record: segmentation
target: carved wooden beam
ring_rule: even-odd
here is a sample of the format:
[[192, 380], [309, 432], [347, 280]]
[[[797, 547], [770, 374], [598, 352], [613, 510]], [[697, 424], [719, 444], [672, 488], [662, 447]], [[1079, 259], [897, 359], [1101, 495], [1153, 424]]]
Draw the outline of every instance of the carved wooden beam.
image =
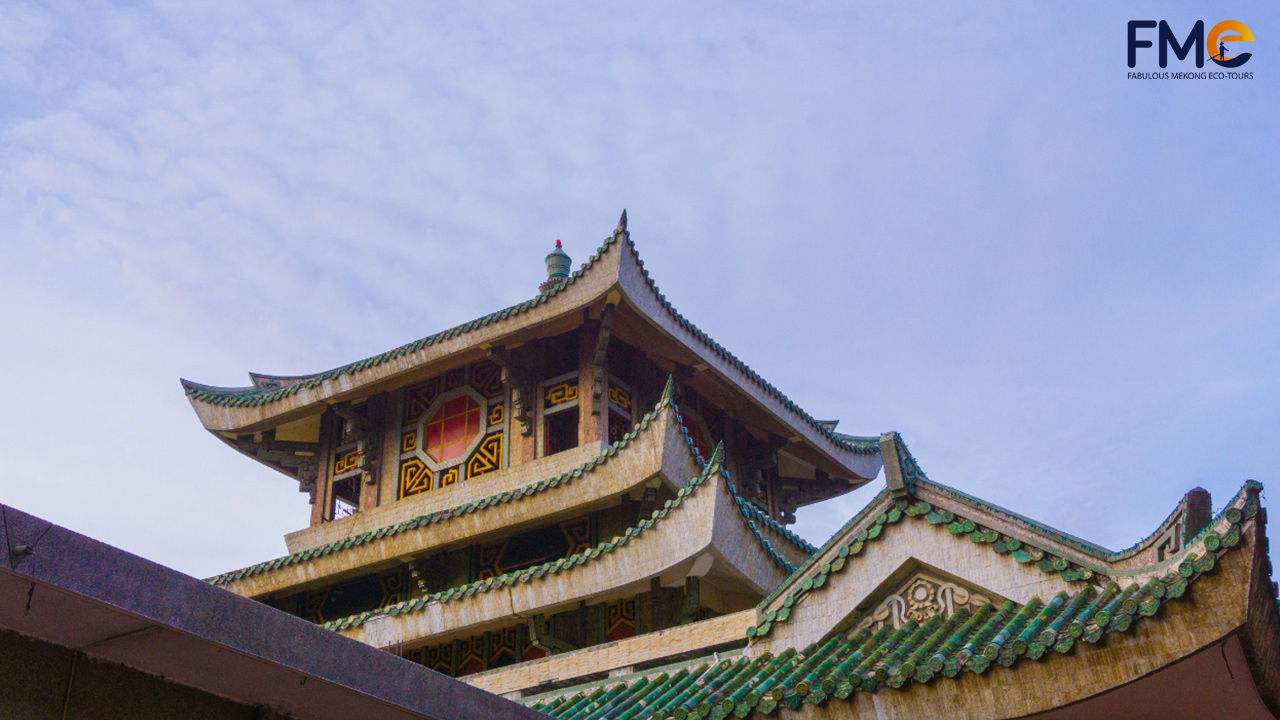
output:
[[316, 486], [320, 472], [319, 443], [277, 441], [270, 437], [264, 437], [262, 441], [257, 442], [245, 437], [234, 440], [235, 446], [242, 452], [292, 475], [299, 480], [299, 492], [308, 492], [313, 504], [315, 500]]
[[348, 423], [356, 440], [359, 457], [357, 468], [362, 473], [365, 484], [374, 484], [377, 479], [376, 469], [379, 458], [378, 428], [367, 416], [365, 411], [345, 402], [333, 406], [335, 413]]
[[312, 505], [316, 502], [317, 490], [320, 472], [320, 462], [318, 457], [303, 458], [298, 467], [299, 491], [309, 493], [309, 501]]
[[674, 398], [678, 403], [681, 399], [683, 388], [698, 372], [696, 368], [677, 363], [671, 375], [673, 381]]
[[592, 367], [593, 383], [593, 390], [592, 415], [600, 415], [602, 411], [604, 390], [604, 372], [608, 346], [611, 336], [611, 323], [615, 313], [616, 305], [607, 303], [601, 315]]
[[748, 449], [744, 458], [745, 467], [754, 469], [764, 469], [776, 467], [778, 463], [777, 452], [792, 444], [792, 440], [772, 436], [769, 442], [762, 446], [758, 446]]
[[505, 348], [487, 348], [487, 357], [501, 369], [501, 380], [505, 388], [512, 392], [512, 417], [521, 424], [521, 434], [527, 436], [532, 434], [533, 426], [530, 411], [533, 406], [533, 391], [534, 383], [532, 373], [512, 361], [510, 354]]

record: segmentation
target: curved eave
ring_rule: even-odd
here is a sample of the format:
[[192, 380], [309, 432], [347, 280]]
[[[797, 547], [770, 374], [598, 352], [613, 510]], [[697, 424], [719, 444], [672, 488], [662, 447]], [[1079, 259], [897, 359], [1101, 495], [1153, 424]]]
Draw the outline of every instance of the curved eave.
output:
[[739, 518], [734, 496], [721, 465], [722, 449], [718, 449], [699, 477], [692, 478], [673, 501], [618, 537], [567, 558], [328, 623], [324, 626], [374, 646], [385, 647], [465, 632], [472, 628], [517, 616], [529, 616], [571, 606], [580, 600], [602, 599], [645, 586], [651, 578], [690, 571], [696, 560], [709, 553], [714, 559], [714, 565], [760, 593], [778, 583], [787, 573], [765, 546], [752, 540], [746, 524]]
[[[349, 535], [339, 540], [210, 578], [209, 582], [250, 598], [277, 595], [335, 581], [361, 571], [400, 561], [403, 556], [435, 551], [464, 542], [475, 542], [529, 522], [528, 517], [552, 518], [597, 507], [648, 482], [651, 478], [662, 478], [677, 492], [687, 478], [696, 477], [705, 470], [679, 420], [669, 387], [653, 410], [619, 443], [579, 467], [556, 476], [370, 530]], [[750, 506], [729, 483], [729, 489], [742, 520], [760, 545], [780, 567], [790, 572], [816, 549]]]
[[[647, 483], [651, 478], [660, 477], [678, 492], [685, 479], [701, 473], [700, 463], [689, 447], [671, 401], [665, 396], [655, 409], [644, 416], [623, 441], [575, 469], [542, 480], [493, 493], [472, 502], [453, 505], [400, 522], [349, 535], [336, 541], [210, 578], [209, 582], [245, 596], [260, 597], [298, 591], [317, 584], [335, 582], [358, 571], [366, 572], [409, 555], [433, 552], [464, 542], [483, 542], [489, 537], [528, 524], [530, 517], [551, 518], [588, 510]], [[502, 482], [486, 478], [475, 481], [479, 483]]]
[[622, 244], [619, 280], [619, 289], [635, 308], [665, 335], [697, 355], [712, 373], [744, 394], [759, 408], [794, 432], [792, 439], [805, 442], [827, 460], [847, 470], [857, 481], [850, 489], [860, 486], [878, 475], [882, 465], [877, 442], [868, 439], [865, 443], [839, 435], [815, 419], [677, 312], [656, 287], [629, 239]]
[[751, 399], [752, 403], [793, 431], [792, 439], [808, 444], [823, 458], [848, 472], [857, 486], [878, 475], [881, 465], [877, 443], [838, 435], [818, 421], [686, 319], [665, 298], [645, 270], [623, 223], [592, 257], [563, 284], [521, 304], [373, 357], [312, 376], [288, 377], [289, 384], [268, 391], [255, 386], [243, 388], [218, 388], [182, 380], [183, 389], [205, 428], [220, 432], [254, 432], [313, 412], [320, 405], [356, 398], [393, 387], [402, 376], [445, 358], [504, 344], [514, 335], [577, 312], [600, 301], [616, 288], [658, 329], [699, 358], [717, 376]]

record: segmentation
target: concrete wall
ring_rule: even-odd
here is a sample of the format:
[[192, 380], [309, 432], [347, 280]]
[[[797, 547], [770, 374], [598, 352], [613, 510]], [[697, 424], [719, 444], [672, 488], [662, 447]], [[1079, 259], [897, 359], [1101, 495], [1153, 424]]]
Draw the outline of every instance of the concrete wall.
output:
[[487, 630], [514, 617], [556, 612], [584, 600], [596, 602], [637, 594], [649, 588], [651, 579], [662, 577], [664, 584], [683, 583], [685, 577], [704, 553], [712, 559], [706, 576], [718, 585], [736, 585], [744, 591], [761, 595], [785, 579], [786, 573], [771, 560], [747, 527], [722, 476], [715, 473], [698, 490], [652, 528], [617, 549], [569, 570], [444, 603], [434, 602], [409, 613], [371, 618], [362, 625], [341, 630], [342, 634], [379, 648]]
[[[423, 557], [442, 548], [495, 540], [500, 537], [599, 508], [659, 475], [676, 489], [701, 472], [681, 435], [675, 413], [668, 407], [633, 441], [608, 460], [568, 484], [440, 522], [229, 582], [227, 590], [249, 597], [277, 596], [388, 568], [408, 557]], [[475, 483], [459, 483], [464, 492], [432, 492], [309, 530], [308, 543], [340, 539], [365, 530], [384, 527], [430, 512], [435, 512], [547, 479], [601, 454], [601, 447], [580, 448], [486, 476]]]
[[[996, 554], [990, 548], [953, 535], [941, 525], [931, 525], [919, 519], [905, 517], [897, 523], [885, 526], [883, 538], [867, 543], [860, 555], [850, 558], [844, 570], [827, 581], [830, 587], [811, 591], [794, 607], [789, 622], [777, 624], [769, 636], [751, 646], [751, 655], [771, 651], [776, 654], [787, 647], [801, 648], [820, 639], [843, 622], [861, 605], [879, 599], [882, 589], [896, 580], [900, 569], [918, 562], [933, 567], [1004, 598], [1024, 605], [1032, 597], [1050, 598], [1060, 591], [1073, 589], [1060, 576], [1044, 574], [1032, 564], [1019, 564], [1009, 556]], [[784, 591], [767, 609], [777, 609], [787, 595]]]
[[684, 653], [705, 649], [742, 639], [746, 630], [755, 620], [754, 609], [671, 628], [655, 632], [463, 677], [464, 682], [488, 691], [501, 694], [532, 689], [549, 682], [568, 680], [596, 673], [615, 670], [652, 662]]

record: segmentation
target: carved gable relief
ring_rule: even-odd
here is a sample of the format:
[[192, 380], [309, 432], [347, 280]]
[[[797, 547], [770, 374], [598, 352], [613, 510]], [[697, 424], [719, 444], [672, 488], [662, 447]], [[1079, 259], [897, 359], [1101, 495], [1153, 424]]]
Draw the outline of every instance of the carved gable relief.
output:
[[918, 571], [910, 576], [885, 598], [856, 625], [855, 630], [867, 628], [877, 630], [886, 624], [896, 629], [911, 620], [921, 623], [936, 615], [942, 615], [944, 619], [950, 617], [961, 607], [973, 612], [985, 604], [999, 604], [1004, 600], [991, 593], [947, 580], [926, 571]]

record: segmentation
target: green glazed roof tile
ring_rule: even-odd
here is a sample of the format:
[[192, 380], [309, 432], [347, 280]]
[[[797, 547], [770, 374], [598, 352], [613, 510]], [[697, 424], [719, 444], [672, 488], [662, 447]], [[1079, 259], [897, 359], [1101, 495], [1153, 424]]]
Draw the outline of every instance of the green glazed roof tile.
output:
[[[1005, 602], [999, 609], [986, 605], [972, 614], [961, 610], [944, 621], [939, 615], [919, 624], [910, 621], [900, 629], [861, 630], [848, 637], [841, 635], [798, 652], [790, 648], [775, 657], [767, 654], [751, 660], [728, 661], [682, 676], [646, 678], [631, 682], [632, 692], [619, 685], [610, 689], [613, 704], [602, 702], [599, 690], [588, 698], [579, 694], [570, 700], [540, 700], [531, 706], [561, 720], [718, 720], [775, 714], [780, 706], [798, 710], [802, 705], [846, 700], [858, 692], [873, 692], [882, 687], [906, 693], [912, 685], [946, 681], [966, 672], [983, 673], [995, 662], [1007, 667], [1071, 651], [1077, 642], [1100, 643], [1109, 635], [1127, 633], [1140, 621], [1160, 623], [1159, 610], [1165, 603], [1179, 601], [1165, 592], [1171, 581], [1192, 583], [1213, 568], [1192, 571], [1191, 577], [1172, 580], [1157, 578], [1120, 589], [1114, 582], [1099, 592], [1089, 585], [1073, 593], [1063, 592], [1043, 603], [1038, 597], [1015, 611], [1013, 603]], [[1251, 516], [1245, 508], [1255, 500], [1258, 488], [1247, 484], [1228, 507], [1237, 512], [1219, 514], [1211, 526], [1227, 523], [1234, 529]], [[1231, 549], [1222, 547], [1204, 556], [1216, 558]]]

